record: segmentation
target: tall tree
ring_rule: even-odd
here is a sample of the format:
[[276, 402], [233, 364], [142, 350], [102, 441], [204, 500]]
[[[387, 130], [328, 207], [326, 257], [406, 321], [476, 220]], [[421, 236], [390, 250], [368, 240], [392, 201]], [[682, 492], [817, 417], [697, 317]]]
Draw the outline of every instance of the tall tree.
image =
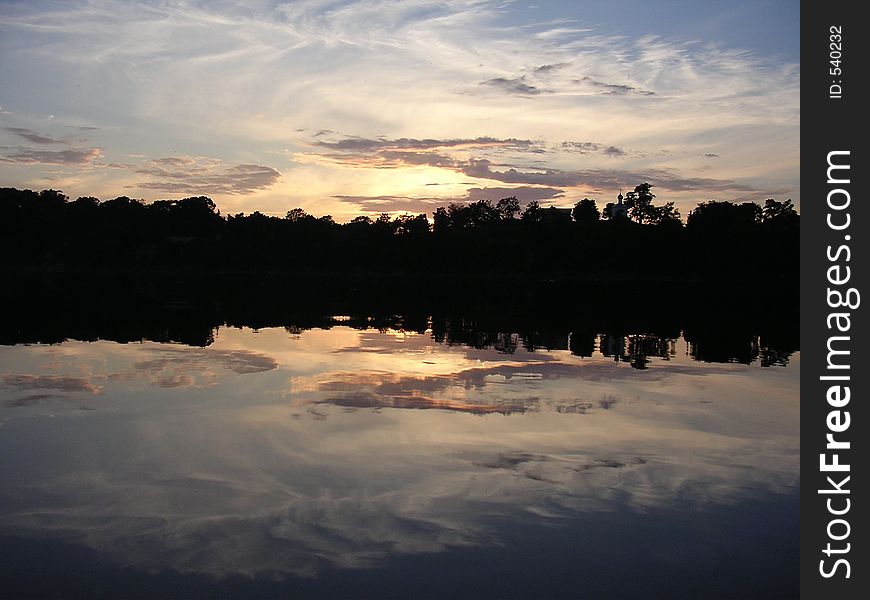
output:
[[628, 208], [628, 213], [631, 218], [642, 224], [645, 221], [649, 221], [655, 217], [655, 208], [652, 203], [656, 196], [651, 192], [652, 185], [648, 183], [641, 183], [632, 191], [627, 193], [625, 199], [625, 203]]
[[520, 205], [516, 196], [512, 196], [506, 198], [500, 199], [497, 203], [495, 208], [502, 220], [514, 219], [520, 212]]
[[600, 220], [600, 215], [595, 202], [593, 199], [585, 198], [574, 205], [572, 212], [572, 217], [575, 222], [594, 222]]
[[522, 220], [528, 222], [540, 222], [542, 219], [542, 210], [539, 203], [533, 200], [526, 207], [522, 214]]

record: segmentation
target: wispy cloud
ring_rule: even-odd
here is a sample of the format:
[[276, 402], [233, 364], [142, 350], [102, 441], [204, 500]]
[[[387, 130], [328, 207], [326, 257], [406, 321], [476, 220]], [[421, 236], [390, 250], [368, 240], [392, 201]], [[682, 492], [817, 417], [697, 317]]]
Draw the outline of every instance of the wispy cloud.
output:
[[100, 158], [103, 152], [98, 148], [85, 149], [71, 148], [56, 151], [25, 148], [19, 148], [6, 151], [0, 158], [0, 162], [29, 165], [42, 164], [52, 165], [83, 166], [91, 165], [96, 160]]
[[548, 170], [541, 172], [521, 172], [514, 168], [510, 168], [504, 171], [493, 170], [491, 161], [484, 159], [471, 159], [462, 169], [462, 173], [470, 177], [495, 180], [508, 183], [534, 184], [552, 186], [575, 186], [583, 180], [579, 175], [555, 170]]
[[607, 145], [594, 142], [578, 142], [566, 141], [561, 144], [561, 151], [575, 152], [581, 154], [590, 154], [599, 153], [606, 156], [615, 157], [624, 157], [626, 153], [625, 149], [612, 145]]
[[148, 176], [147, 180], [132, 187], [176, 193], [186, 193], [200, 195], [216, 195], [221, 194], [234, 195], [247, 194], [270, 187], [280, 179], [280, 173], [271, 167], [251, 164], [242, 164], [230, 167], [224, 167], [221, 161], [216, 159], [188, 157], [166, 157], [153, 160], [145, 167], [136, 170], [136, 174]]
[[545, 75], [553, 72], [563, 68], [569, 66], [570, 63], [557, 63], [555, 64], [544, 64], [539, 66], [534, 69], [534, 73], [537, 75]]
[[529, 96], [541, 94], [543, 90], [533, 85], [527, 84], [525, 76], [515, 78], [511, 79], [503, 77], [494, 78], [481, 82], [480, 85], [493, 87], [509, 94], [513, 94], [523, 96]]
[[24, 139], [32, 143], [41, 144], [60, 144], [65, 143], [61, 140], [47, 136], [26, 128], [16, 127], [4, 127], [3, 129], [6, 131]]
[[315, 145], [340, 151], [359, 152], [370, 152], [384, 150], [420, 151], [437, 149], [454, 148], [476, 149], [493, 147], [523, 150], [535, 147], [535, 142], [524, 139], [502, 139], [485, 136], [469, 139], [424, 139], [402, 138], [393, 139], [383, 138], [377, 138], [345, 137], [336, 141], [315, 141]]
[[601, 90], [600, 94], [609, 95], [637, 94], [644, 96], [650, 96], [655, 95], [655, 92], [638, 88], [631, 85], [606, 83], [587, 76], [575, 81], [579, 83], [585, 83], [593, 87]]

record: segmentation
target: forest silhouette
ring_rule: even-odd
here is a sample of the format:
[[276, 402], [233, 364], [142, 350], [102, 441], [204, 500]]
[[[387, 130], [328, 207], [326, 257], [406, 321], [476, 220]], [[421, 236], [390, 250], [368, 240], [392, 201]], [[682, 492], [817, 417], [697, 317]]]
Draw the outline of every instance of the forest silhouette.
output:
[[0, 188], [0, 265], [6, 270], [191, 270], [215, 272], [278, 271], [305, 274], [358, 274], [502, 276], [530, 279], [550, 278], [739, 281], [798, 280], [799, 218], [791, 202], [768, 199], [765, 203], [716, 201], [701, 202], [687, 216], [685, 224], [672, 202], [657, 205], [649, 184], [643, 182], [625, 195], [624, 202], [608, 203], [600, 211], [595, 200], [583, 199], [572, 208], [543, 207], [533, 200], [523, 208], [516, 197], [437, 207], [430, 220], [426, 214], [376, 217], [360, 216], [340, 225], [329, 215], [317, 217], [295, 207], [280, 218], [259, 212], [222, 216], [212, 200], [204, 196], [147, 203], [124, 196], [105, 201], [89, 196], [71, 200], [60, 191]]

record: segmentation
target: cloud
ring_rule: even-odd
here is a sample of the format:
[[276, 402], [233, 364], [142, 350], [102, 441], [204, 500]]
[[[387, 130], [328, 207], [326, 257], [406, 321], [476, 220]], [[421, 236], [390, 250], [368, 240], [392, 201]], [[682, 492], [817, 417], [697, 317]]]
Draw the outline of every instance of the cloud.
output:
[[568, 66], [571, 63], [558, 63], [554, 64], [544, 64], [534, 68], [534, 73], [537, 75], [545, 75]]
[[564, 141], [560, 146], [560, 150], [583, 154], [592, 154], [599, 153], [606, 156], [613, 157], [623, 157], [627, 154], [625, 150], [616, 146], [602, 144], [594, 142], [582, 142]]
[[[472, 159], [462, 168], [462, 172], [469, 177], [491, 179], [508, 183], [521, 183], [559, 187], [568, 187], [583, 186], [599, 191], [630, 187], [646, 182], [662, 190], [677, 192], [697, 191], [702, 192], [763, 193], [756, 188], [730, 180], [694, 177], [684, 177], [664, 169], [655, 169], [644, 172], [623, 171], [600, 169], [593, 169], [578, 171], [563, 171], [550, 169], [542, 172], [526, 172], [511, 168], [505, 171], [496, 171], [491, 168], [492, 163], [485, 159]], [[622, 151], [614, 148], [616, 152]]]
[[84, 149], [72, 148], [55, 151], [21, 148], [12, 151], [0, 157], [0, 162], [15, 164], [45, 164], [75, 166], [82, 166], [91, 165], [103, 155], [99, 148]]
[[517, 78], [511, 79], [500, 77], [484, 81], [479, 85], [494, 87], [510, 94], [525, 96], [542, 94], [542, 90], [525, 82], [525, 75]]
[[703, 155], [707, 158], [718, 158], [719, 156], [719, 154], [715, 153], [706, 153]]
[[495, 171], [491, 169], [491, 161], [484, 159], [470, 159], [460, 172], [470, 177], [496, 180], [506, 183], [523, 183], [562, 187], [577, 185], [582, 179], [577, 175], [562, 171], [548, 170], [541, 172], [521, 172], [513, 168], [503, 171]]
[[90, 383], [87, 379], [83, 378], [66, 376], [33, 375], [27, 374], [20, 374], [16, 375], [4, 375], [2, 378], [2, 384], [21, 390], [57, 390], [68, 393], [81, 392], [86, 392], [92, 394], [100, 394], [100, 388]]
[[382, 150], [394, 150], [419, 151], [443, 148], [464, 148], [473, 149], [497, 147], [518, 150], [525, 150], [533, 147], [537, 144], [531, 140], [510, 138], [506, 139], [484, 136], [472, 138], [434, 139], [397, 138], [393, 139], [383, 138], [364, 138], [351, 136], [335, 141], [314, 141], [315, 145], [345, 152], [370, 152]]
[[149, 161], [149, 166], [135, 170], [137, 174], [149, 176], [149, 181], [128, 186], [138, 188], [197, 195], [242, 195], [270, 187], [280, 179], [281, 174], [271, 167], [252, 164], [241, 164], [231, 167], [224, 167], [219, 159], [185, 157], [166, 157]]
[[64, 143], [63, 141], [40, 134], [30, 129], [18, 127], [3, 127], [4, 130], [36, 144], [60, 144]]
[[395, 195], [368, 196], [354, 195], [336, 195], [332, 197], [342, 202], [359, 205], [362, 211], [371, 213], [392, 212], [428, 213], [438, 206], [446, 203], [445, 199], [434, 197], [419, 197]]
[[585, 83], [601, 90], [600, 94], [605, 95], [616, 95], [635, 94], [645, 96], [650, 96], [655, 95], [655, 92], [638, 88], [637, 87], [623, 84], [612, 84], [599, 81], [585, 75], [582, 79], [574, 80], [578, 83]]
[[449, 151], [472, 150], [505, 151], [539, 153], [545, 151], [533, 140], [511, 138], [503, 139], [485, 136], [475, 138], [422, 139], [408, 138], [391, 139], [384, 137], [375, 138], [347, 137], [336, 140], [314, 140], [313, 145], [317, 147], [326, 148], [332, 151], [314, 155], [317, 160], [355, 168], [395, 169], [412, 166], [428, 166], [460, 171], [465, 163], [465, 159], [448, 155]]

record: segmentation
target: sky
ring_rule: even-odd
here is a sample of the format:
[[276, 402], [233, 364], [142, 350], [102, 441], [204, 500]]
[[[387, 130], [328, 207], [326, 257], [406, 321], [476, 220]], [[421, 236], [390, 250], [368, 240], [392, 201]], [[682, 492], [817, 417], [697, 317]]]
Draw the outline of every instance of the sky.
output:
[[602, 205], [643, 182], [651, 183], [658, 202], [674, 201], [684, 216], [701, 200], [755, 201], [792, 199], [799, 208], [799, 2], [781, 0], [675, 1], [408, 0], [404, 1], [262, 0], [205, 1], [33, 0], [0, 4], [0, 187], [61, 190], [72, 198], [87, 195], [106, 200], [123, 195], [150, 201], [199, 195], [211, 196], [223, 214], [260, 212], [282, 216], [294, 206], [344, 222], [360, 214], [428, 213], [448, 203], [508, 197], [567, 207], [588, 196]]

